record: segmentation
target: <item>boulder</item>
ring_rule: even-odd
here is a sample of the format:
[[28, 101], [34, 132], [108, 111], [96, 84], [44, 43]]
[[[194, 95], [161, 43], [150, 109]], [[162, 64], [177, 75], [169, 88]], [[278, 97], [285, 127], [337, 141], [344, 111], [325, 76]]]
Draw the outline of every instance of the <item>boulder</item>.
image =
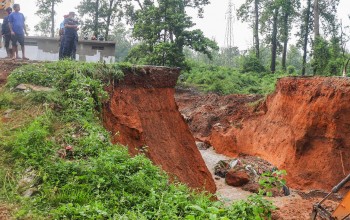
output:
[[249, 176], [246, 172], [242, 171], [229, 170], [226, 175], [225, 179], [226, 183], [227, 184], [231, 186], [238, 187], [242, 186], [246, 184], [250, 181], [250, 177]]

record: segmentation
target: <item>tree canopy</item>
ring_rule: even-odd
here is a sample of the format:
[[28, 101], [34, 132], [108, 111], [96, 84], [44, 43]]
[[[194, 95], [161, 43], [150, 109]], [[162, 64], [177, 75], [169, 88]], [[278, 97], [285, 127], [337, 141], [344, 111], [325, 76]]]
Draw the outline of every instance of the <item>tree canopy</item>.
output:
[[139, 4], [137, 9], [130, 4], [128, 10], [129, 22], [133, 24], [133, 31], [132, 36], [139, 42], [137, 46], [132, 49], [128, 57], [129, 60], [145, 64], [173, 66], [186, 67], [185, 62], [184, 47], [188, 47], [194, 50], [205, 54], [211, 58], [212, 50], [218, 50], [216, 42], [205, 37], [202, 31], [198, 29], [190, 30], [194, 25], [191, 18], [186, 14], [186, 8], [197, 8], [200, 16], [203, 11], [203, 7], [209, 3], [207, 0], [159, 0], [155, 2], [147, 0], [143, 1], [137, 1]]

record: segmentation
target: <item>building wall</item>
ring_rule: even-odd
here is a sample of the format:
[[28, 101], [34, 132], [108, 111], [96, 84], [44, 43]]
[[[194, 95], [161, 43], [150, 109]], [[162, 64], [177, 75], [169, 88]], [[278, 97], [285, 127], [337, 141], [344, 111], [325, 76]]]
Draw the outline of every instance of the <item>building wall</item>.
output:
[[[77, 48], [76, 60], [80, 61], [93, 62], [102, 62], [111, 63], [115, 62], [115, 42], [107, 41], [79, 40]], [[25, 45], [26, 55], [30, 60], [49, 61], [54, 61], [58, 60], [59, 44], [58, 38], [38, 37], [25, 37]], [[3, 47], [0, 51], [0, 58], [5, 57], [7, 53]], [[18, 54], [21, 56], [21, 53]]]

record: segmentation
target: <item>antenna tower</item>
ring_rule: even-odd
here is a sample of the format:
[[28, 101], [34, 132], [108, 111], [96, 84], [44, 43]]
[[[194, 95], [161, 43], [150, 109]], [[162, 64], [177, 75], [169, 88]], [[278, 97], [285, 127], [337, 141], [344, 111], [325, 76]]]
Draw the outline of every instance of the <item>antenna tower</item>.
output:
[[228, 59], [228, 64], [231, 64], [233, 57], [233, 53], [234, 41], [233, 24], [235, 21], [234, 13], [235, 7], [231, 0], [229, 0], [228, 5], [228, 10], [226, 13], [226, 18], [227, 24], [226, 24], [225, 43], [225, 50], [227, 51]]

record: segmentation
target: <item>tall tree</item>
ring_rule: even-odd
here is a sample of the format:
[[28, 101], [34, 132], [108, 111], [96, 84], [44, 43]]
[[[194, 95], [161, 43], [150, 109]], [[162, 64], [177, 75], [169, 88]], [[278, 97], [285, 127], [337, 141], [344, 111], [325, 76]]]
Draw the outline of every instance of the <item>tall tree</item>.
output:
[[191, 8], [199, 9], [198, 14], [202, 15], [204, 5], [210, 4], [208, 0], [158, 0], [155, 2], [148, 0], [143, 1], [138, 1], [139, 5], [137, 10], [131, 3], [128, 11], [129, 17], [129, 21], [134, 24], [133, 37], [141, 43], [132, 49], [128, 57], [135, 62], [147, 64], [186, 67], [185, 62], [184, 47], [188, 47], [194, 50], [205, 54], [211, 57], [211, 51], [219, 49], [213, 40], [206, 38], [201, 30], [190, 30], [194, 25], [191, 18], [186, 14], [186, 9]]
[[[313, 45], [313, 49], [314, 63], [318, 63], [325, 62], [322, 60], [317, 60], [317, 57], [324, 59], [324, 56], [315, 54], [315, 51], [325, 51], [325, 48], [320, 48], [320, 46], [328, 46], [328, 43], [324, 42], [324, 39], [317, 39], [322, 38], [321, 33], [322, 33], [326, 36], [332, 36], [332, 32], [335, 30], [334, 26], [336, 22], [336, 17], [337, 7], [339, 3], [339, 0], [315, 0], [312, 2], [311, 0], [307, 0], [307, 4], [303, 11], [302, 18], [303, 18], [303, 22], [300, 27], [300, 31], [298, 34], [301, 39], [299, 43], [303, 44], [302, 45], [303, 51], [303, 63], [302, 76], [305, 72], [307, 53], [307, 48], [309, 43], [310, 33], [314, 32]], [[314, 65], [315, 68], [320, 65]], [[314, 69], [314, 73], [318, 70]], [[319, 43], [321, 45], [316, 45]]]
[[305, 74], [306, 68], [307, 48], [308, 44], [309, 34], [312, 30], [311, 10], [311, 0], [307, 0], [307, 4], [302, 13], [303, 22], [300, 28], [300, 32], [299, 35], [301, 38], [302, 47], [303, 51], [302, 68], [302, 70], [301, 75], [304, 76]]
[[78, 11], [83, 21], [82, 30], [83, 34], [89, 35], [89, 33], [93, 33], [96, 37], [103, 36], [105, 40], [108, 40], [110, 36], [109, 35], [110, 31], [113, 27], [117, 17], [118, 17], [121, 10], [121, 6], [122, 2], [121, 0], [82, 0], [78, 6]]
[[272, 53], [270, 69], [272, 73], [275, 73], [276, 67], [277, 48], [277, 31], [278, 15], [279, 7], [277, 6], [275, 6], [273, 12], [273, 27], [271, 39], [271, 45], [272, 43], [271, 52]]
[[319, 24], [320, 20], [319, 16], [320, 17], [319, 0], [314, 0], [313, 10], [314, 14], [314, 41], [316, 41], [317, 37], [321, 36], [320, 35], [320, 26]]
[[282, 0], [281, 3], [282, 17], [280, 20], [279, 27], [281, 34], [280, 32], [281, 41], [283, 42], [282, 63], [282, 69], [286, 71], [286, 61], [288, 48], [288, 44], [290, 33], [292, 26], [293, 22], [297, 17], [299, 15], [298, 11], [300, 7], [300, 0]]
[[35, 31], [38, 31], [45, 36], [47, 36], [49, 32], [52, 38], [53, 37], [55, 36], [55, 16], [56, 12], [55, 11], [55, 7], [57, 4], [62, 2], [62, 0], [37, 0], [36, 5], [38, 9], [36, 13], [41, 19], [42, 20], [38, 23], [40, 24], [35, 25]]
[[[340, 54], [339, 35], [338, 37], [339, 29], [339, 24], [336, 18], [337, 11], [337, 7], [339, 3], [339, 0], [314, 0], [314, 30], [313, 53], [313, 58], [312, 62], [314, 74], [329, 74], [328, 71], [330, 71], [333, 73], [337, 72], [337, 68], [333, 67], [331, 71], [328, 67], [328, 63], [335, 66], [335, 59], [340, 58]], [[320, 21], [322, 24], [323, 36], [320, 35]], [[331, 39], [329, 42], [326, 40], [328, 35]], [[329, 61], [334, 60], [331, 62]]]
[[259, 25], [260, 5], [262, 1], [263, 0], [246, 0], [246, 2], [240, 6], [240, 7], [237, 11], [237, 15], [238, 19], [240, 19], [245, 22], [251, 22], [251, 26], [253, 29], [253, 34], [255, 53], [257, 58], [261, 57], [260, 56], [260, 48], [259, 29]]
[[280, 18], [280, 11], [281, 5], [279, 0], [266, 0], [263, 4], [263, 8], [261, 15], [260, 24], [261, 22], [261, 33], [265, 34], [265, 36], [266, 42], [271, 44], [271, 51], [270, 70], [273, 74], [275, 72], [276, 68], [276, 61], [277, 53], [278, 41], [277, 37], [278, 31], [278, 22]]

